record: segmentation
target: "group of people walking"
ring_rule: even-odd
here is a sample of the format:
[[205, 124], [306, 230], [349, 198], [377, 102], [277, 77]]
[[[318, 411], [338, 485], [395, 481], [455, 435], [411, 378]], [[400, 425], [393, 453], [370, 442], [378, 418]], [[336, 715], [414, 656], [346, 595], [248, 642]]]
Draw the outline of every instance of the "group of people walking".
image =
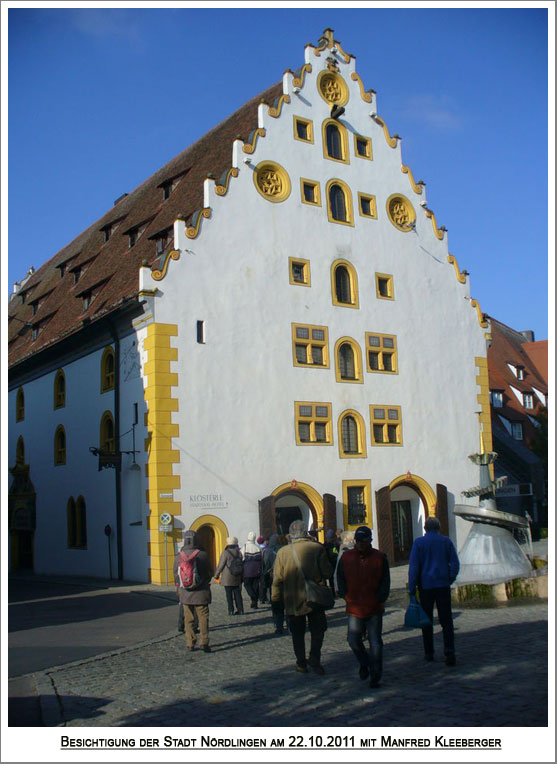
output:
[[[382, 631], [384, 608], [390, 592], [390, 571], [387, 555], [372, 546], [372, 530], [366, 526], [341, 533], [327, 531], [324, 544], [320, 544], [301, 519], [290, 524], [288, 536], [273, 535], [268, 540], [250, 533], [245, 544], [240, 548], [237, 537], [228, 537], [215, 571], [194, 530], [185, 532], [184, 545], [174, 562], [174, 575], [184, 620], [186, 646], [191, 652], [198, 646], [209, 653], [209, 608], [213, 575], [224, 586], [229, 616], [242, 615], [244, 611], [241, 588], [245, 587], [253, 609], [270, 597], [275, 634], [290, 632], [298, 672], [307, 673], [310, 668], [320, 675], [326, 673], [321, 661], [322, 646], [327, 628], [326, 606], [318, 606], [307, 582], [329, 588], [345, 601], [348, 618], [347, 641], [357, 661], [359, 677], [373, 688], [380, 686], [383, 668], [383, 648]], [[445, 663], [452, 667], [456, 663], [450, 589], [459, 571], [458, 555], [450, 539], [440, 533], [438, 518], [428, 517], [425, 522], [425, 535], [415, 540], [410, 555], [408, 579], [408, 594], [419, 594], [420, 603], [431, 622], [422, 628], [424, 659], [434, 661], [433, 610], [435, 605], [443, 633]], [[305, 634], [310, 630], [310, 653], [306, 653]]]

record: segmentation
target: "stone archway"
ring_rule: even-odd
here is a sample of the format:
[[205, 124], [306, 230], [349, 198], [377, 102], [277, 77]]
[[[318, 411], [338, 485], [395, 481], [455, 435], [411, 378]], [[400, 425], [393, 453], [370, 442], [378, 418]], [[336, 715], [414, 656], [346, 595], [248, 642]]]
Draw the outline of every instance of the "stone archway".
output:
[[221, 519], [213, 515], [201, 515], [191, 524], [190, 529], [199, 534], [202, 543], [212, 562], [215, 567], [226, 544], [226, 539], [229, 535], [227, 527]]

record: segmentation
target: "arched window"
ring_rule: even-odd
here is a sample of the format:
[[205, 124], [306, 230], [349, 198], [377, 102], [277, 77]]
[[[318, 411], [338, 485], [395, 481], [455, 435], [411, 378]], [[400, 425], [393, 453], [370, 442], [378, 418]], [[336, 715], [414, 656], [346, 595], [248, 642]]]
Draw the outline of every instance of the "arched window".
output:
[[346, 380], [356, 380], [356, 366], [354, 352], [352, 346], [348, 343], [344, 343], [339, 347], [338, 356], [339, 370], [341, 379]]
[[18, 422], [24, 420], [25, 412], [25, 398], [23, 388], [20, 387], [17, 392], [16, 399], [16, 421]]
[[103, 452], [110, 453], [114, 453], [115, 449], [114, 421], [111, 413], [106, 411], [101, 420], [100, 435], [100, 447]]
[[338, 179], [330, 180], [327, 186], [328, 218], [330, 222], [353, 225], [353, 213], [351, 192], [347, 185]]
[[363, 418], [355, 411], [346, 411], [341, 416], [339, 420], [339, 445], [341, 457], [366, 457], [366, 448]]
[[348, 261], [342, 260], [338, 260], [333, 263], [331, 271], [331, 283], [333, 304], [345, 307], [359, 308], [358, 286], [357, 275], [355, 269]]
[[66, 394], [65, 375], [63, 370], [58, 370], [55, 377], [54, 386], [54, 409], [62, 408], [65, 407], [66, 398]]
[[66, 437], [64, 427], [60, 424], [56, 429], [54, 439], [54, 464], [57, 466], [66, 464]]
[[348, 164], [348, 145], [347, 132], [345, 127], [337, 121], [333, 120], [326, 120], [322, 126], [323, 148], [324, 157], [330, 159], [343, 162]]
[[16, 446], [16, 464], [25, 464], [25, 447], [23, 437], [19, 436]]
[[101, 361], [101, 392], [103, 393], [114, 389], [115, 361], [114, 350], [109, 345], [104, 352]]
[[68, 547], [76, 549], [86, 549], [87, 543], [86, 505], [82, 496], [79, 496], [76, 502], [72, 497], [68, 500], [67, 511]]

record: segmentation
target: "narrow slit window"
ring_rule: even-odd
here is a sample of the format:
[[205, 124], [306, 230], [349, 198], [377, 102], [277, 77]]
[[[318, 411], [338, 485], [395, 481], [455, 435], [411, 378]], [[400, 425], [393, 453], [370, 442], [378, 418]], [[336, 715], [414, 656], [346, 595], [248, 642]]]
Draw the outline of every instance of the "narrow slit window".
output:
[[206, 340], [205, 335], [205, 320], [198, 320], [196, 323], [196, 335], [198, 344], [205, 344]]

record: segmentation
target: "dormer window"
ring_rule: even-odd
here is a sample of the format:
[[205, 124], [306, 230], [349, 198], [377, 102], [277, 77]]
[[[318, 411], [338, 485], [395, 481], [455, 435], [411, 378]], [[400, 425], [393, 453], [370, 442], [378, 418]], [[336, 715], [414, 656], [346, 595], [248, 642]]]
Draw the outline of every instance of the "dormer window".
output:
[[524, 368], [525, 367], [519, 366], [517, 367], [516, 368], [516, 375], [518, 380], [524, 380]]
[[129, 232], [129, 248], [132, 248], [135, 244], [137, 240], [137, 229], [133, 229], [133, 230]]
[[165, 236], [161, 236], [163, 237], [159, 237], [156, 241], [156, 248], [157, 254], [162, 254], [164, 251], [166, 247], [167, 243], [167, 237]]
[[32, 339], [33, 341], [37, 339], [39, 334], [39, 328], [36, 326], [34, 326], [32, 330]]
[[103, 230], [104, 238], [104, 240], [105, 244], [110, 238], [111, 234], [111, 226], [108, 226], [101, 230]]
[[36, 315], [38, 307], [38, 302], [36, 301], [32, 303], [31, 304], [32, 314], [33, 316]]
[[163, 196], [163, 200], [167, 200], [170, 196], [172, 192], [172, 184], [169, 182], [162, 184]]
[[494, 408], [502, 408], [504, 403], [503, 394], [503, 390], [491, 390], [491, 403]]
[[83, 306], [82, 308], [83, 312], [86, 312], [90, 306], [91, 302], [91, 293], [87, 293], [83, 295]]
[[74, 285], [78, 283], [80, 277], [81, 271], [82, 270], [78, 267], [73, 271], [74, 281]]

